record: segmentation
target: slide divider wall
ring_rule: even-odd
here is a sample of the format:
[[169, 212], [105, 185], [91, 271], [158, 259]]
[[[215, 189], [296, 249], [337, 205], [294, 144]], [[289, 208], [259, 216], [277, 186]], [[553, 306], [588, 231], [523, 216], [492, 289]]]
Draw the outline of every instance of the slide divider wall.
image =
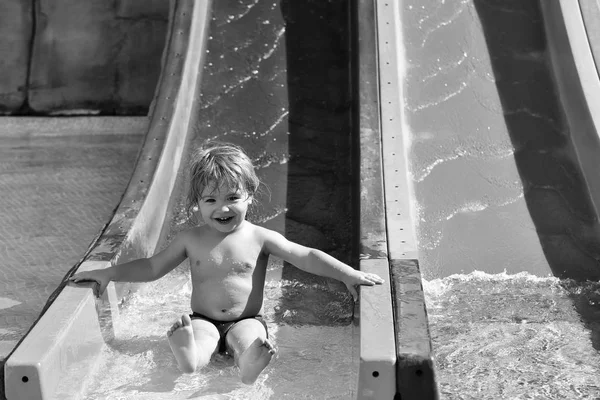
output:
[[190, 123], [199, 91], [211, 5], [211, 0], [172, 0], [169, 27], [162, 63], [162, 72], [150, 112], [150, 125], [129, 184], [111, 220], [93, 242], [83, 260], [70, 270], [63, 282], [51, 297], [38, 320], [5, 361], [5, 391], [8, 400], [67, 399], [78, 398], [85, 388], [87, 377], [93, 370], [98, 356], [106, 343], [114, 337], [114, 328], [118, 323], [119, 305], [129, 293], [129, 286], [111, 283], [101, 299], [95, 299], [91, 290], [67, 286], [67, 278], [75, 272], [108, 267], [117, 262], [151, 255], [158, 247], [164, 225], [169, 223], [165, 218], [185, 146], [189, 139]]
[[410, 138], [405, 119], [403, 91], [405, 65], [401, 19], [401, 2], [386, 0], [357, 0], [354, 19], [356, 59], [355, 64], [356, 108], [359, 143], [360, 178], [360, 229], [360, 270], [377, 273], [387, 281], [383, 286], [361, 291], [360, 304], [360, 360], [357, 399], [379, 399], [426, 400], [439, 398], [428, 319], [419, 266], [413, 191], [409, 173]]
[[393, 320], [392, 295], [390, 270], [386, 230], [383, 177], [379, 88], [379, 69], [377, 53], [377, 31], [375, 1], [371, 0], [358, 0], [354, 12], [354, 41], [355, 57], [353, 70], [356, 102], [354, 111], [358, 152], [359, 176], [359, 267], [361, 271], [375, 273], [382, 277], [385, 281], [383, 285], [371, 287], [360, 291], [359, 308], [359, 369], [357, 395], [357, 399], [393, 399], [396, 391], [396, 341]]

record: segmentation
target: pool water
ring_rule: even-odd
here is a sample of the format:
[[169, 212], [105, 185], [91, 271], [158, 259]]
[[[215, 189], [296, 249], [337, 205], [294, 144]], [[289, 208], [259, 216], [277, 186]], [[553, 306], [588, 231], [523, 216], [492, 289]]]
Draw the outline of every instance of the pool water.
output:
[[589, 312], [600, 314], [600, 283], [581, 284], [552, 277], [538, 277], [525, 272], [514, 274], [492, 274], [476, 271], [469, 274], [458, 274], [443, 278], [425, 281], [424, 286], [436, 359], [437, 375], [442, 399], [595, 399], [600, 397], [600, 353], [597, 340], [591, 340], [592, 331], [582, 323], [574, 309], [576, 303], [585, 303]]
[[[323, 325], [301, 322], [308, 315], [348, 321], [352, 318], [353, 307], [347, 294], [336, 287], [307, 285], [297, 281], [283, 281], [271, 279], [281, 273], [282, 263], [271, 262], [267, 278], [264, 314], [271, 335], [278, 349], [278, 355], [264, 371], [255, 384], [250, 386], [242, 384], [232, 358], [218, 353], [204, 370], [193, 374], [183, 374], [179, 371], [168, 344], [166, 333], [174, 320], [184, 313], [189, 313], [189, 302], [191, 291], [189, 268], [185, 263], [160, 280], [144, 285], [130, 300], [122, 310], [115, 338], [102, 352], [91, 380], [83, 397], [87, 399], [223, 399], [345, 399], [353, 397], [357, 371], [353, 369], [354, 327], [351, 323]], [[297, 308], [281, 310], [279, 300], [284, 290], [297, 292]]]

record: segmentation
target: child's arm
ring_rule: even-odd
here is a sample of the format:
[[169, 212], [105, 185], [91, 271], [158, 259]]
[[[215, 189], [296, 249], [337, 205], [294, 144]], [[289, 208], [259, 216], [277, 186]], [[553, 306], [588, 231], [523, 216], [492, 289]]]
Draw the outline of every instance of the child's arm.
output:
[[146, 282], [156, 280], [163, 276], [183, 262], [187, 256], [185, 248], [186, 233], [178, 235], [165, 249], [149, 258], [143, 258], [117, 265], [104, 269], [99, 269], [75, 274], [68, 279], [75, 283], [90, 281], [94, 281], [98, 284], [93, 287], [95, 296], [99, 297], [105, 290], [110, 281], [123, 282]]
[[372, 286], [376, 284], [381, 284], [384, 282], [382, 278], [375, 274], [359, 271], [340, 261], [320, 250], [303, 246], [288, 240], [283, 236], [276, 232], [264, 229], [264, 243], [267, 251], [271, 254], [282, 259], [307, 272], [317, 275], [333, 278], [342, 282], [345, 284], [355, 300], [359, 297], [355, 286], [360, 285]]

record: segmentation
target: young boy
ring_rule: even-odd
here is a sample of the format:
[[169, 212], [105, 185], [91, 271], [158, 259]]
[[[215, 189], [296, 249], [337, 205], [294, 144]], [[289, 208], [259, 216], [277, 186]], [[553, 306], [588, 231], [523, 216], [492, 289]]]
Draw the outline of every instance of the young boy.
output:
[[225, 350], [233, 356], [243, 383], [253, 384], [276, 352], [268, 336], [267, 327], [261, 316], [266, 269], [270, 254], [278, 257], [307, 272], [343, 281], [356, 301], [357, 295], [356, 285], [380, 285], [383, 281], [379, 276], [358, 271], [319, 250], [306, 247], [288, 240], [279, 233], [253, 224], [246, 220], [246, 213], [260, 185], [251, 161], [241, 148], [230, 144], [214, 144], [195, 153], [190, 164], [190, 187], [188, 195], [188, 212], [198, 212], [205, 224], [178, 234], [168, 247], [149, 258], [140, 259], [103, 269], [74, 274], [70, 279], [74, 282], [96, 281], [95, 295], [102, 294], [110, 281], [144, 282], [159, 279], [176, 267], [187, 258], [190, 262], [192, 286], [191, 305], [192, 315], [185, 314], [173, 324], [167, 333], [170, 346], [182, 372], [192, 373], [206, 365], [214, 353]]

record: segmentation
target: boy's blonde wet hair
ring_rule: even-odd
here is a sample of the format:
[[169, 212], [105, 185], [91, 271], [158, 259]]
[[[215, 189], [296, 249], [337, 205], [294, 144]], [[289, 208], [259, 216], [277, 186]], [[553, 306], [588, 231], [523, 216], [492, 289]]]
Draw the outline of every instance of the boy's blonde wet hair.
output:
[[194, 152], [191, 158], [189, 168], [189, 178], [190, 182], [187, 199], [187, 213], [191, 216], [205, 188], [212, 185], [216, 189], [223, 186], [237, 190], [242, 190], [250, 196], [254, 196], [259, 189], [260, 181], [256, 175], [253, 163], [241, 147], [229, 143], [211, 142]]

